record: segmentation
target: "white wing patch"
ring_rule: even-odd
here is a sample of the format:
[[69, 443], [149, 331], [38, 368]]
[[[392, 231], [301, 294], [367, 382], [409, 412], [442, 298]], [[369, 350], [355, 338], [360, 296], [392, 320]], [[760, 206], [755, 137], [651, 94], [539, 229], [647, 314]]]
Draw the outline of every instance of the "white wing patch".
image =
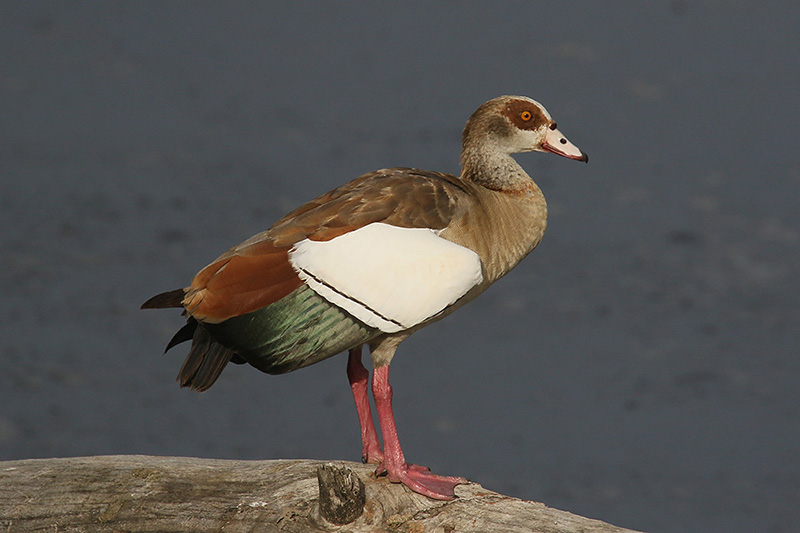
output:
[[481, 261], [475, 252], [438, 236], [434, 230], [423, 228], [402, 228], [382, 223], [373, 223], [328, 241], [313, 241], [307, 239], [297, 243], [289, 253], [289, 260], [301, 279], [323, 298], [345, 310], [369, 326], [391, 333], [410, 328], [435, 315], [453, 303], [482, 281]]

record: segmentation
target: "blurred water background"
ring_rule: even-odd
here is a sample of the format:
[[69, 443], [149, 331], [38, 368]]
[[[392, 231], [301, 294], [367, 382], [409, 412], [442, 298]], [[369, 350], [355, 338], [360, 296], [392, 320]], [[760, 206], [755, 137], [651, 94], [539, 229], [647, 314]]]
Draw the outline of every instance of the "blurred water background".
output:
[[592, 157], [589, 166], [538, 153], [517, 157], [546, 193], [551, 211], [545, 242], [513, 272], [475, 302], [403, 343], [393, 365], [396, 414], [406, 457], [444, 474], [464, 475], [494, 490], [624, 526], [655, 532], [795, 532], [800, 522], [800, 281], [799, 31], [800, 7], [788, 1], [626, 1], [610, 3], [516, 1], [223, 3], [207, 2], [4, 2], [0, 7], [0, 459], [110, 454], [148, 454], [235, 458], [358, 459], [361, 446], [342, 356], [285, 376], [271, 377], [247, 367], [229, 367], [208, 394], [179, 390], [174, 381], [184, 350], [161, 357], [165, 343], [182, 322], [177, 312], [142, 312], [138, 305], [152, 294], [186, 285], [196, 271], [224, 250], [263, 229], [291, 208], [370, 169], [403, 165], [457, 173], [461, 127], [479, 103], [502, 94], [525, 94], [543, 102], [568, 137]]

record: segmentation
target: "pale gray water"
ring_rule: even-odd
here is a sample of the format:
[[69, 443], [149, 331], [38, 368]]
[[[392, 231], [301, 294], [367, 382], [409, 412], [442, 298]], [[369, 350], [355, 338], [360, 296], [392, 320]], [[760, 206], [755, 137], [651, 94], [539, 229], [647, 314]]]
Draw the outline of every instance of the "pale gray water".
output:
[[492, 489], [632, 528], [668, 532], [795, 532], [800, 522], [800, 303], [800, 166], [798, 124], [800, 7], [751, 1], [570, 3], [513, 2], [297, 3], [292, 5], [191, 3], [4, 3], [0, 9], [0, 254], [0, 350], [0, 459], [126, 453], [242, 458], [359, 458], [357, 423], [341, 356], [288, 376], [271, 377], [246, 367], [229, 368], [210, 392], [200, 395], [177, 389], [174, 380], [185, 350], [161, 358], [163, 346], [182, 321], [176, 312], [139, 312], [138, 305], [154, 293], [184, 285], [199, 268], [238, 241], [260, 231], [290, 208], [366, 171], [391, 165], [457, 171], [460, 127], [479, 103], [501, 94], [526, 94], [543, 102], [569, 138], [592, 156], [589, 166], [538, 153], [518, 157], [546, 192], [551, 208], [550, 226], [542, 246], [479, 300], [403, 344], [392, 368], [400, 437], [408, 458], [442, 473], [465, 475]]

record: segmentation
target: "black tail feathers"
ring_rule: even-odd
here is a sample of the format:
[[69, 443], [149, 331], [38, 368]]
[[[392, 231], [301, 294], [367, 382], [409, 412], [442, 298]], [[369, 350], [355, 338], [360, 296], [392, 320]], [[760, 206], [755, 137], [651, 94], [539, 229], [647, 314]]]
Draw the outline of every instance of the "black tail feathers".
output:
[[185, 325], [179, 330], [174, 335], [165, 348], [165, 353], [178, 344], [194, 339], [193, 338], [198, 325], [197, 319], [190, 317]]
[[234, 358], [239, 359], [233, 350], [227, 348], [213, 339], [206, 329], [194, 319], [190, 318], [188, 323], [175, 335], [168, 345], [168, 349], [181, 342], [192, 339], [192, 346], [179, 372], [177, 380], [182, 387], [189, 387], [194, 390], [201, 392], [208, 390], [216, 381], [228, 363]]
[[176, 290], [165, 292], [152, 297], [142, 304], [140, 308], [143, 309], [170, 308], [178, 308], [183, 307], [182, 302], [186, 292], [185, 289], [176, 289]]
[[[246, 362], [232, 350], [224, 346], [215, 340], [198, 320], [190, 316], [187, 322], [172, 338], [167, 345], [165, 352], [183, 342], [191, 340], [192, 346], [179, 372], [177, 380], [182, 387], [187, 387], [201, 392], [207, 390], [213, 385], [229, 362], [240, 363]], [[182, 288], [156, 295], [142, 304], [141, 309], [174, 308], [181, 308], [186, 291]]]

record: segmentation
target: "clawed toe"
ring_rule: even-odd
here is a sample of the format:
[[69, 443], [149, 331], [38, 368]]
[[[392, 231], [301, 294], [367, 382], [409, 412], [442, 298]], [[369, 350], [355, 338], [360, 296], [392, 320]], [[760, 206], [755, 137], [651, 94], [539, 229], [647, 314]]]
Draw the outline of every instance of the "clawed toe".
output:
[[423, 466], [411, 464], [407, 464], [404, 468], [394, 472], [390, 472], [381, 464], [375, 472], [379, 475], [386, 474], [391, 482], [396, 483], [402, 483], [415, 492], [437, 500], [452, 500], [456, 498], [454, 490], [457, 485], [469, 482], [463, 477], [446, 476], [442, 476], [431, 473], [429, 469]]

